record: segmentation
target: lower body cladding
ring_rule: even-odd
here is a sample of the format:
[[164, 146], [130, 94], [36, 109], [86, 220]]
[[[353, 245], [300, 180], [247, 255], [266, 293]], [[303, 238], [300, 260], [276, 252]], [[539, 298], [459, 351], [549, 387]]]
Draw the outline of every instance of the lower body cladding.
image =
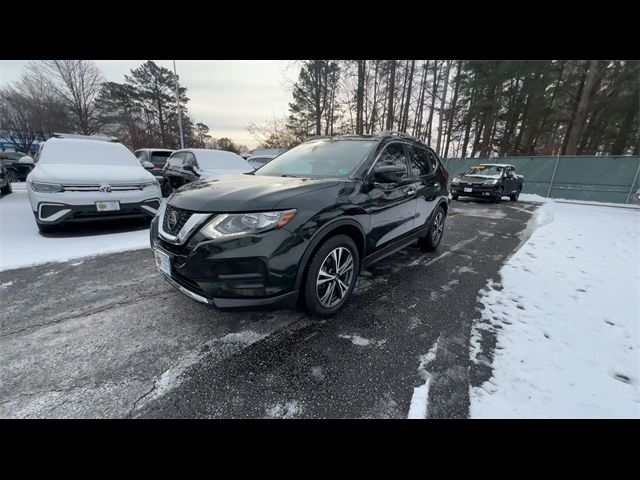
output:
[[[43, 202], [38, 205], [37, 209], [34, 213], [37, 222], [43, 224], [54, 225], [69, 222], [86, 222], [100, 220], [111, 220], [127, 218], [150, 218], [154, 217], [160, 205], [160, 198], [152, 198], [140, 202], [130, 203], [124, 203], [117, 201], [117, 210], [113, 201], [105, 202], [96, 202], [91, 204], [79, 205], [71, 205], [63, 203], [53, 203]], [[110, 210], [98, 211], [98, 204], [107, 203], [110, 207], [115, 209]]]
[[158, 216], [152, 222], [150, 233], [151, 241], [158, 269], [169, 283], [184, 294], [195, 300], [222, 308], [231, 308], [273, 305], [293, 305], [297, 299], [296, 282], [299, 264], [309, 242], [284, 228], [271, 231], [256, 235], [236, 238], [223, 241], [203, 240], [195, 244], [176, 245], [168, 242], [158, 236]]

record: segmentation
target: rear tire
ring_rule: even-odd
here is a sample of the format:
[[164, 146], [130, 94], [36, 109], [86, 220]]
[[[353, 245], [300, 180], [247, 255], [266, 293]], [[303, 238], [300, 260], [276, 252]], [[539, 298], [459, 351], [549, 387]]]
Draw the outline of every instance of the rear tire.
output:
[[444, 226], [446, 217], [446, 213], [442, 207], [438, 207], [433, 217], [432, 223], [426, 235], [418, 239], [418, 244], [421, 249], [425, 251], [432, 251], [436, 250], [440, 243], [444, 232]]
[[519, 188], [516, 193], [510, 195], [510, 200], [514, 202], [517, 201], [518, 201], [521, 190]]
[[333, 315], [343, 308], [354, 289], [359, 271], [359, 256], [357, 247], [352, 238], [346, 235], [336, 235], [324, 241], [309, 263], [304, 281], [304, 296], [306, 307], [313, 316], [325, 317]]

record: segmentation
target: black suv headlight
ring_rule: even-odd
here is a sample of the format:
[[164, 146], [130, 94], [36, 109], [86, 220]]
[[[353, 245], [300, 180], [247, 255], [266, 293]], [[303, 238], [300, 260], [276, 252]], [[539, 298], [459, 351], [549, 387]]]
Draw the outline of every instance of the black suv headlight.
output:
[[294, 216], [298, 210], [294, 210], [232, 214], [224, 214], [218, 215], [211, 220], [201, 229], [201, 233], [206, 236], [213, 239], [227, 238], [263, 232], [271, 229], [284, 227]]

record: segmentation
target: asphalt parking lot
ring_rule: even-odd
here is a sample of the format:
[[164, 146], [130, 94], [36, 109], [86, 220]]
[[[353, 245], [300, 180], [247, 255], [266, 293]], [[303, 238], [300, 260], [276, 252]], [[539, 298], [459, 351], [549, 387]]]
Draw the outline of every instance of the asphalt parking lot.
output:
[[418, 373], [420, 358], [435, 346], [428, 401], [430, 418], [466, 418], [469, 410], [469, 387], [488, 374], [469, 367], [469, 338], [472, 319], [478, 315], [477, 295], [490, 278], [497, 281], [499, 268], [525, 238], [527, 223], [537, 205], [526, 203], [452, 202], [442, 243], [437, 253], [423, 253], [415, 245], [387, 258], [362, 273], [355, 291], [346, 308], [332, 320], [316, 320], [297, 310], [218, 311], [191, 300], [167, 285], [156, 271], [151, 252], [147, 249], [0, 272], [0, 293], [3, 305], [0, 316], [0, 418], [50, 417], [259, 418], [407, 418], [414, 387], [425, 383]]

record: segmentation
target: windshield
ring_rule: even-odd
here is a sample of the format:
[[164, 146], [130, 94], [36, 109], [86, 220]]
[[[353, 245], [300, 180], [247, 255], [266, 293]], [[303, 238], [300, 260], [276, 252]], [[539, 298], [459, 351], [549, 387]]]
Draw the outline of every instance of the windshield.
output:
[[243, 158], [236, 154], [231, 152], [219, 150], [195, 150], [197, 161], [199, 168], [206, 170], [228, 170], [248, 172], [252, 171], [253, 169]]
[[278, 156], [256, 171], [254, 175], [275, 176], [335, 177], [348, 177], [367, 156], [371, 150], [376, 145], [376, 141], [346, 140], [317, 140], [304, 143]]
[[134, 154], [123, 145], [119, 143], [91, 140], [67, 139], [49, 139], [42, 147], [39, 157], [39, 162], [43, 164], [65, 164], [88, 165], [133, 166], [140, 168], [139, 160], [134, 155]]
[[477, 166], [472, 166], [462, 175], [467, 176], [479, 175], [482, 176], [492, 176], [497, 177], [501, 176], [503, 171], [504, 167], [498, 166], [481, 165]]
[[161, 151], [155, 151], [151, 152], [151, 157], [150, 161], [155, 164], [160, 164], [164, 165], [171, 154], [173, 152], [167, 151], [169, 152]]

